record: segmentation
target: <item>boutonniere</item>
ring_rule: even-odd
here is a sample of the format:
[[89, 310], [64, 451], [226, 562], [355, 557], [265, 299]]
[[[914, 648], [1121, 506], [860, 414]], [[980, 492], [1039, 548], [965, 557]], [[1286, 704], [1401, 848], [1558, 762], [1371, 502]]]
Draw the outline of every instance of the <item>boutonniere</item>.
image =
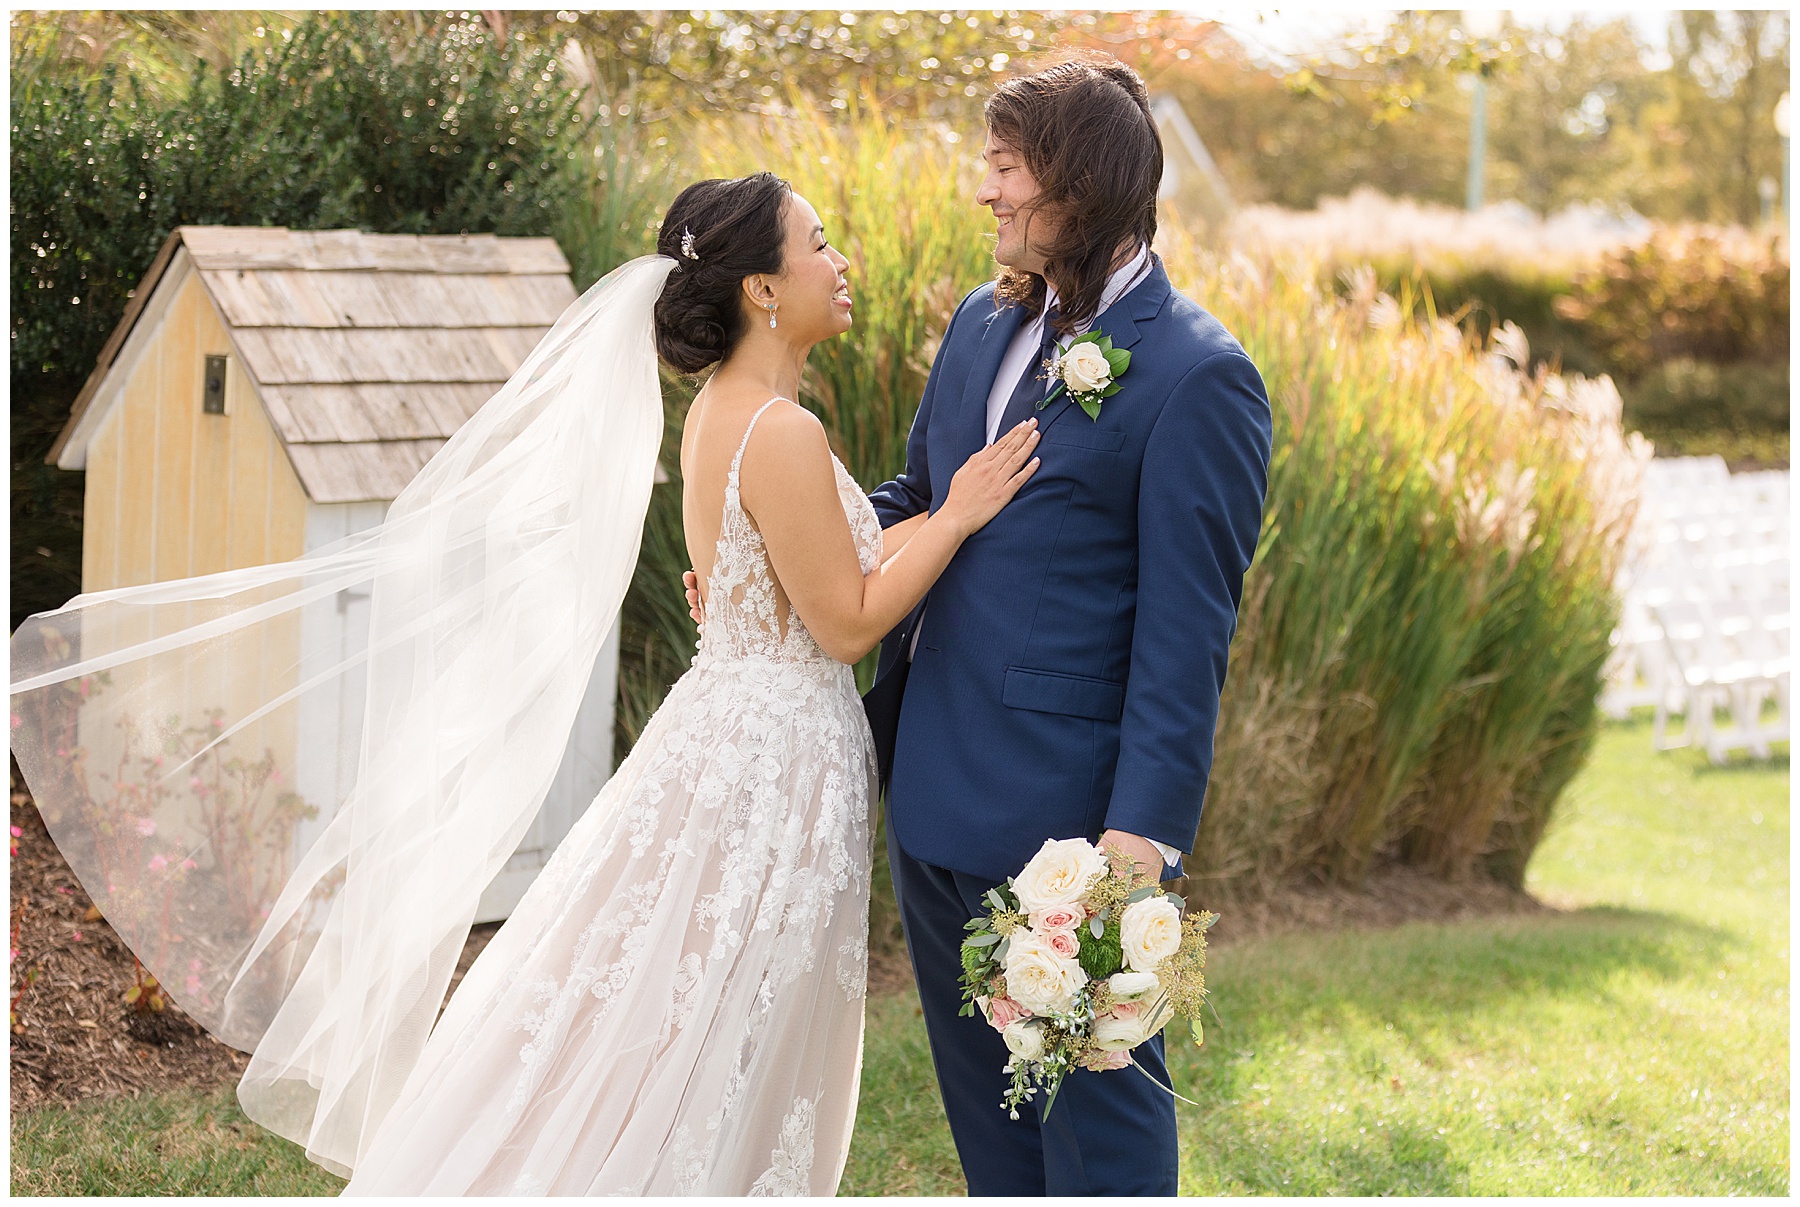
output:
[[1049, 365], [1049, 376], [1059, 384], [1038, 405], [1039, 410], [1052, 401], [1065, 389], [1090, 418], [1097, 420], [1102, 400], [1118, 392], [1117, 380], [1128, 370], [1132, 355], [1128, 350], [1115, 348], [1111, 337], [1097, 332], [1090, 332], [1074, 338]]

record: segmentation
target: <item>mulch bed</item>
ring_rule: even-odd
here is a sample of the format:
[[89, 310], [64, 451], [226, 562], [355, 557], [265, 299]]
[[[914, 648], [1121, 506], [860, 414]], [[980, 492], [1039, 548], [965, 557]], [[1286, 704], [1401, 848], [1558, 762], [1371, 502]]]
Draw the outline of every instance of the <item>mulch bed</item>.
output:
[[237, 1080], [249, 1058], [215, 1039], [173, 1005], [160, 1013], [140, 1013], [127, 1007], [125, 995], [137, 980], [136, 961], [110, 927], [90, 913], [91, 903], [52, 842], [14, 766], [11, 776], [10, 813], [14, 847], [11, 868], [12, 961], [11, 1104], [14, 1112], [40, 1105], [188, 1087], [213, 1087]]
[[[17, 829], [11, 869], [12, 949], [11, 1101], [14, 1112], [39, 1106], [183, 1088], [206, 1091], [237, 1082], [250, 1058], [213, 1038], [172, 1004], [161, 1013], [140, 1013], [127, 1006], [126, 994], [137, 978], [135, 958], [106, 923], [93, 917], [89, 900], [52, 842], [15, 768], [11, 777], [10, 824]], [[1486, 880], [1449, 885], [1402, 865], [1379, 869], [1358, 889], [1297, 882], [1262, 900], [1216, 907], [1222, 916], [1210, 937], [1216, 948], [1283, 933], [1385, 928], [1415, 921], [1450, 921], [1481, 916], [1555, 912], [1529, 895]], [[911, 970], [903, 949], [871, 953], [870, 993], [896, 993], [911, 986]], [[473, 928], [451, 988], [500, 926], [495, 922]]]
[[[138, 975], [135, 958], [107, 923], [91, 914], [92, 904], [52, 841], [14, 764], [11, 770], [10, 816], [15, 847], [11, 863], [12, 952], [11, 1103], [14, 1112], [38, 1106], [184, 1088], [208, 1091], [238, 1081], [250, 1057], [217, 1040], [172, 1003], [159, 1013], [134, 1011], [125, 1000]], [[452, 982], [452, 989], [500, 925], [496, 923], [474, 927]]]

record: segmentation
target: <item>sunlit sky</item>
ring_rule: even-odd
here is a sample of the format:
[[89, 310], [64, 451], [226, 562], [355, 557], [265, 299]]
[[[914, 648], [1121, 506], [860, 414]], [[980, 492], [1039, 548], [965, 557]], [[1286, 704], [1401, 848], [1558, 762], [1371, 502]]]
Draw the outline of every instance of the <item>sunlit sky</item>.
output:
[[[1304, 6], [1273, 8], [1183, 6], [1185, 11], [1217, 19], [1252, 52], [1271, 58], [1282, 58], [1319, 51], [1348, 33], [1378, 30], [1396, 10], [1370, 7]], [[1565, 5], [1560, 7], [1540, 6], [1507, 10], [1515, 20], [1555, 30], [1565, 28], [1577, 14], [1592, 21], [1628, 17], [1646, 44], [1659, 51], [1666, 47], [1668, 24], [1673, 10], [1610, 9], [1574, 10]]]

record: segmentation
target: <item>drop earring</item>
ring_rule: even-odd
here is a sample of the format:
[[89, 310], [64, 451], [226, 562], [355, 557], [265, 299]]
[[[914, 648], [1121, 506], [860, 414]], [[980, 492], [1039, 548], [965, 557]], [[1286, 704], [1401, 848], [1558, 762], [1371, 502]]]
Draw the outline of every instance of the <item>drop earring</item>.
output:
[[777, 326], [776, 311], [778, 303], [771, 302], [764, 305], [769, 314], [769, 327], [774, 330]]

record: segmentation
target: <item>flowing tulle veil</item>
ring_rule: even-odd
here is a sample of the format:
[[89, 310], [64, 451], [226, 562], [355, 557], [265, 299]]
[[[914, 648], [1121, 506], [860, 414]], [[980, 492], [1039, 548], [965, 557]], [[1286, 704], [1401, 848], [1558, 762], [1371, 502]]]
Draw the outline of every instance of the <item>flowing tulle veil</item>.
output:
[[[650, 255], [618, 268], [572, 304], [512, 378], [431, 460], [392, 505], [384, 523], [287, 563], [88, 594], [24, 623], [12, 639], [12, 748], [55, 843], [109, 922], [181, 1007], [224, 1041], [253, 1055], [238, 1092], [248, 1114], [338, 1173], [352, 1169], [412, 1070], [442, 1002], [481, 894], [515, 848], [548, 792], [598, 650], [633, 575], [663, 427], [651, 311], [675, 260]], [[346, 601], [368, 595], [367, 634], [342, 623]]]

